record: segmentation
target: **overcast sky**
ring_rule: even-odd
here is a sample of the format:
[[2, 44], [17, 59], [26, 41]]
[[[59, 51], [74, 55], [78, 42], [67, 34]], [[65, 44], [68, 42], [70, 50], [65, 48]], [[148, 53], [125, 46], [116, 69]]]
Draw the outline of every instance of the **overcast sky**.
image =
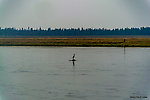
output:
[[33, 28], [41, 27], [46, 28], [50, 27], [55, 28], [68, 28], [73, 27], [75, 28], [80, 27], [89, 28], [87, 27], [98, 28], [116, 28], [133, 27], [150, 26], [150, 0], [0, 0], [0, 26], [3, 27], [14, 27], [18, 28], [25, 27], [35, 27]]

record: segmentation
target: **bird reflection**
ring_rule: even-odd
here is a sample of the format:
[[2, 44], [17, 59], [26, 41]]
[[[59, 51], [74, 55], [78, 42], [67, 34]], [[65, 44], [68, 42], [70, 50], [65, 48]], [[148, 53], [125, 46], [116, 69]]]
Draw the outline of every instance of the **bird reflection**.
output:
[[75, 72], [75, 61], [72, 61], [73, 65], [73, 72]]
[[73, 65], [74, 67], [75, 65], [75, 61], [72, 61]]

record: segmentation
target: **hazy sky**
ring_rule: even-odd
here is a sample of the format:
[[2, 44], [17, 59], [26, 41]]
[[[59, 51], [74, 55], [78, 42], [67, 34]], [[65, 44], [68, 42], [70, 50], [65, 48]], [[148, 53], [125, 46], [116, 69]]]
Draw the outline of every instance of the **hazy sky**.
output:
[[50, 27], [55, 28], [55, 27], [68, 28], [73, 27], [75, 28], [80, 27], [89, 28], [87, 27], [98, 28], [112, 28], [131, 27], [150, 26], [150, 0], [0, 0], [0, 26], [3, 27], [14, 27], [18, 28], [25, 27], [32, 27], [36, 28], [42, 26], [40, 27], [46, 28]]

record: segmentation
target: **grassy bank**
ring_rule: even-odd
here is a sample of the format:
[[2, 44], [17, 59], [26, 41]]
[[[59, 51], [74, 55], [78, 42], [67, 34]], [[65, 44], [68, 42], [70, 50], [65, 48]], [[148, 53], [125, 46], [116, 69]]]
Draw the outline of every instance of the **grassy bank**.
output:
[[67, 46], [84, 47], [124, 47], [122, 46], [131, 47], [150, 47], [150, 38], [127, 38], [126, 37], [125, 44], [123, 38], [0, 38], [0, 46]]

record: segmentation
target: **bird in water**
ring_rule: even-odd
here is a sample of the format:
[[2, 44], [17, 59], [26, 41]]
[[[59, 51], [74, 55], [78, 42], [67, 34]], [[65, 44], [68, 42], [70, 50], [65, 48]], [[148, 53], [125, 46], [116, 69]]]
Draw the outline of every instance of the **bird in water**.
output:
[[68, 61], [76, 61], [75, 57], [75, 53], [72, 58], [73, 59]]

